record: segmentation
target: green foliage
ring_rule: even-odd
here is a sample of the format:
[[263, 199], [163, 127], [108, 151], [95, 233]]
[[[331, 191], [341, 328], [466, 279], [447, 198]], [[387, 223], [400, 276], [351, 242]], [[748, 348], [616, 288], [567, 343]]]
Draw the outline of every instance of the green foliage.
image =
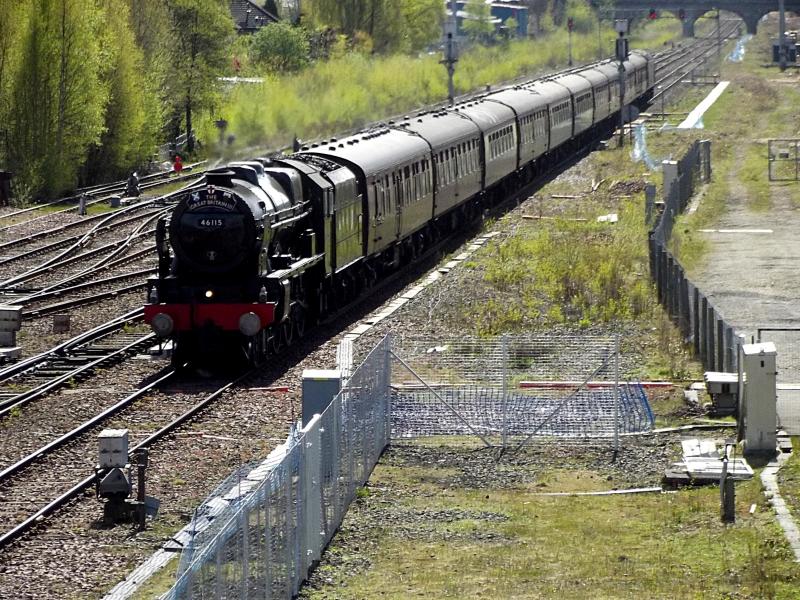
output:
[[568, 0], [566, 8], [566, 13], [568, 17], [573, 19], [574, 29], [574, 33], [579, 34], [588, 34], [596, 31], [597, 27], [597, 18], [594, 12], [585, 0]]
[[443, 4], [437, 0], [313, 0], [309, 5], [307, 11], [310, 18], [315, 24], [330, 26], [352, 39], [360, 35], [367, 35], [371, 40], [376, 52], [411, 51], [421, 50], [439, 37], [443, 13]]
[[155, 92], [151, 89], [145, 71], [143, 51], [137, 45], [130, 24], [130, 11], [123, 0], [105, 0], [102, 4], [104, 11], [102, 44], [104, 57], [103, 76], [109, 87], [109, 98], [105, 110], [105, 131], [87, 166], [87, 175], [92, 180], [123, 178], [132, 166], [143, 163], [156, 145], [157, 135], [161, 120]]
[[411, 52], [421, 50], [438, 41], [441, 36], [444, 13], [441, 0], [404, 0], [400, 5], [404, 28], [403, 27], [401, 49]]
[[8, 160], [13, 170], [32, 187], [49, 192], [61, 191], [74, 185], [79, 167], [85, 160], [88, 148], [99, 141], [103, 126], [103, 108], [108, 97], [107, 86], [101, 81], [102, 65], [101, 47], [96, 33], [100, 24], [100, 13], [94, 4], [75, 0], [33, 0], [27, 18], [20, 24], [23, 29], [19, 66], [15, 73], [11, 97]]
[[470, 16], [470, 19], [464, 19], [462, 29], [468, 38], [474, 42], [487, 42], [492, 38], [495, 31], [494, 26], [491, 20], [490, 6], [482, 0], [470, 0], [466, 3], [465, 10]]
[[573, 323], [585, 329], [590, 323], [632, 319], [650, 312], [654, 306], [650, 287], [639, 275], [647, 269], [646, 233], [639, 203], [627, 200], [620, 208], [620, 222], [614, 226], [598, 223], [591, 217], [585, 221], [561, 219], [524, 227], [516, 235], [489, 249], [481, 256], [485, 267], [484, 278], [496, 291], [496, 295], [480, 307], [480, 315], [475, 315], [480, 334], [493, 334], [515, 330], [537, 321], [547, 324]]
[[309, 60], [309, 41], [307, 33], [302, 28], [294, 27], [284, 21], [262, 28], [250, 37], [250, 57], [252, 61], [263, 67], [269, 72], [278, 73], [297, 71], [307, 65]]
[[[221, 74], [229, 63], [228, 48], [234, 34], [233, 23], [226, 1], [219, 0], [168, 0], [168, 6], [172, 21], [171, 37], [172, 41], [171, 55], [173, 59], [172, 72], [163, 82], [171, 103], [171, 118], [176, 131], [183, 115], [183, 123], [187, 134], [193, 130], [192, 118], [194, 112], [210, 108], [217, 99], [216, 77]], [[189, 153], [193, 150], [191, 137], [188, 146]]]

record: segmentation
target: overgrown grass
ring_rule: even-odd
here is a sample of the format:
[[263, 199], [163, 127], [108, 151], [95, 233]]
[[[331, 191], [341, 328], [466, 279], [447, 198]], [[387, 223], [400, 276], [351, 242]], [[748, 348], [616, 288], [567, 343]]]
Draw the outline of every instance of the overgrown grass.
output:
[[[368, 532], [359, 531], [357, 538], [370, 537], [369, 568], [335, 582], [335, 598], [398, 598], [421, 597], [450, 598], [791, 598], [795, 592], [800, 570], [764, 506], [758, 480], [737, 484], [737, 524], [726, 527], [719, 522], [719, 491], [716, 487], [686, 489], [674, 494], [591, 497], [541, 497], [534, 492], [595, 491], [617, 486], [607, 481], [605, 470], [553, 468], [531, 462], [529, 469], [536, 476], [532, 484], [515, 485], [513, 476], [506, 485], [489, 484], [479, 489], [464, 489], [453, 476], [451, 468], [434, 464], [396, 466], [390, 459], [377, 467], [371, 478], [371, 497], [357, 504], [353, 514], [354, 522], [368, 522]], [[351, 552], [364, 552], [361, 543], [338, 546], [335, 539], [331, 550], [346, 562]], [[303, 594], [309, 598], [328, 598], [325, 588]], [[446, 521], [430, 518], [441, 510], [457, 516]], [[752, 502], [762, 507], [754, 516], [747, 511]]]
[[[445, 101], [447, 96], [447, 79], [438, 53], [417, 57], [403, 56], [367, 56], [354, 53], [317, 63], [298, 74], [268, 78], [263, 84], [237, 87], [230, 91], [222, 106], [204, 121], [203, 140], [215, 140], [219, 137], [212, 122], [223, 116], [228, 122], [228, 132], [236, 136], [238, 146], [286, 147], [295, 136], [304, 139], [316, 138], [359, 127], [387, 117]], [[465, 52], [458, 62], [455, 78], [456, 92], [461, 94], [501, 82], [552, 70], [567, 63], [567, 31], [558, 30], [533, 40], [517, 40], [491, 47], [475, 47]], [[633, 47], [659, 48], [666, 42], [679, 36], [680, 28], [676, 21], [662, 20], [635, 31], [631, 37]], [[596, 31], [587, 31], [585, 35], [573, 35], [573, 55], [577, 63], [596, 59], [599, 53]], [[613, 51], [614, 33], [606, 22], [601, 30], [600, 45], [602, 55], [609, 56]]]
[[791, 511], [796, 520], [800, 515], [800, 457], [798, 453], [800, 452], [800, 438], [792, 437], [793, 449], [793, 454], [779, 472], [778, 477], [782, 495], [788, 504]]

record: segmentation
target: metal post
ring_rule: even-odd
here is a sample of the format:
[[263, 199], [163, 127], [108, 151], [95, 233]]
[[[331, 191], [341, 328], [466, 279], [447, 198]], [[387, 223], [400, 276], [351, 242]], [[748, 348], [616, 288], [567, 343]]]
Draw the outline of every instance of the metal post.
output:
[[720, 64], [720, 72], [721, 70], [721, 48], [722, 44], [721, 29], [721, 13], [720, 9], [717, 9], [717, 13], [716, 17], [717, 21], [717, 49], [718, 61]]
[[625, 19], [615, 21], [615, 29], [619, 35], [616, 45], [616, 57], [619, 62], [618, 68], [620, 99], [620, 116], [619, 120], [620, 124], [619, 144], [620, 148], [624, 146], [625, 104], [625, 69], [624, 62], [628, 57], [628, 40], [624, 37], [628, 30], [628, 21]]
[[440, 62], [446, 66], [448, 77], [448, 96], [449, 104], [453, 106], [455, 97], [454, 84], [454, 79], [455, 65], [458, 60], [457, 53], [456, 37], [457, 31], [457, 4], [455, 0], [450, 0], [450, 14], [445, 21], [444, 26], [445, 37], [444, 50], [444, 59]]
[[384, 390], [381, 391], [384, 398], [385, 406], [385, 434], [383, 442], [384, 447], [390, 442], [391, 436], [391, 351], [393, 338], [391, 333], [386, 335], [385, 342], [384, 373]]
[[785, 38], [786, 29], [785, 6], [785, 0], [779, 0], [778, 4], [779, 12], [779, 37], [778, 41], [779, 45], [779, 67], [781, 71], [785, 71], [787, 66], [787, 62]]
[[619, 398], [620, 400], [619, 390], [619, 332], [615, 336], [615, 359], [614, 368], [615, 372], [614, 401], [614, 446], [615, 456], [619, 449]]
[[508, 359], [507, 336], [503, 335], [501, 339], [502, 365], [502, 431], [501, 435], [502, 439], [502, 447], [504, 451], [507, 447], [507, 398], [508, 392], [507, 369]]
[[148, 448], [141, 448], [138, 452], [137, 487], [137, 508], [138, 526], [140, 531], [144, 531], [146, 524], [146, 508], [145, 475], [148, 462]]
[[720, 481], [721, 517], [722, 523], [735, 523], [735, 493], [734, 480], [728, 475], [728, 467], [731, 449], [735, 446], [726, 442], [725, 449], [722, 460], [722, 469]]

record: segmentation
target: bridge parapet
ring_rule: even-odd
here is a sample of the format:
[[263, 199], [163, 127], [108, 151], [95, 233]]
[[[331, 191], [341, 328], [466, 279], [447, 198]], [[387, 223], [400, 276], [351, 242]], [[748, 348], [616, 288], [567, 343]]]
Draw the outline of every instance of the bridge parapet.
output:
[[[683, 13], [683, 36], [688, 37], [694, 37], [696, 20], [708, 12], [717, 9], [737, 14], [744, 21], [748, 33], [755, 34], [760, 20], [764, 15], [777, 10], [777, 2], [773, 0], [706, 0], [673, 0], [669, 2], [656, 2], [644, 0], [617, 0], [614, 4], [614, 10], [616, 18], [626, 18], [636, 20], [647, 15], [650, 9], [654, 8], [660, 11], [672, 13], [676, 16]], [[800, 15], [800, 0], [785, 0], [786, 10]]]

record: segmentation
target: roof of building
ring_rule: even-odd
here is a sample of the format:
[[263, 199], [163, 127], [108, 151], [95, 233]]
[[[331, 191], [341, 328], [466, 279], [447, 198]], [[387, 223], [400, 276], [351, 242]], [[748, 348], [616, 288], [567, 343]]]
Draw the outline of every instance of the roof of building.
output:
[[249, 0], [230, 0], [230, 9], [237, 31], [242, 32], [254, 32], [269, 23], [279, 21], [278, 17], [264, 8]]

